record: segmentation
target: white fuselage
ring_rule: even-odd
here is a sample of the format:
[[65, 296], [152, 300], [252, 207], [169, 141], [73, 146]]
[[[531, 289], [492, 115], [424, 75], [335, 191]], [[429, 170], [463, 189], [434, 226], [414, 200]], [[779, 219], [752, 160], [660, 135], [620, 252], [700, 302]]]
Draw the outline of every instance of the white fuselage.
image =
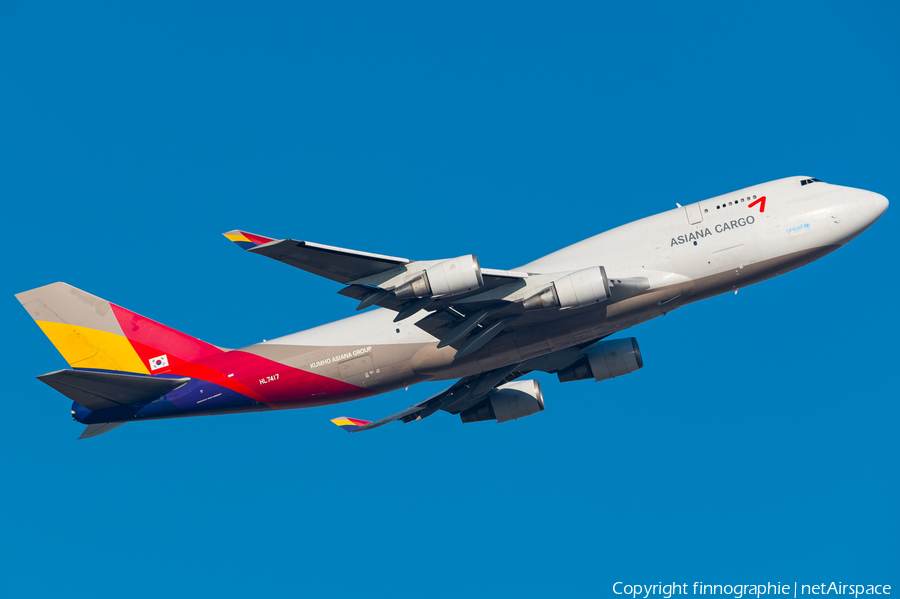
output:
[[[555, 272], [582, 268], [595, 264], [605, 264], [611, 277], [649, 276], [652, 287], [662, 287], [675, 278], [695, 280], [731, 270], [734, 264], [755, 264], [806, 250], [844, 245], [872, 224], [888, 206], [883, 197], [868, 191], [817, 182], [802, 186], [798, 183], [808, 177], [793, 177], [751, 187], [641, 219], [564, 248], [519, 268], [528, 272]], [[764, 213], [759, 211], [760, 203], [749, 209], [750, 204], [762, 197], [766, 197]], [[696, 216], [689, 220], [688, 214], [693, 211]]]

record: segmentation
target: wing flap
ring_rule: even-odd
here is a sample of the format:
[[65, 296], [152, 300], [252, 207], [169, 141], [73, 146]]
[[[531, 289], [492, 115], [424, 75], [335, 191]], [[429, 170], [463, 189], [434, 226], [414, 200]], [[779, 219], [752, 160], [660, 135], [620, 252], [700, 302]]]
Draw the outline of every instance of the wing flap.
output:
[[61, 370], [36, 377], [41, 381], [91, 411], [125, 405], [144, 405], [182, 386], [191, 380], [190, 378], [161, 378], [146, 376], [78, 370]]
[[[359, 285], [351, 285], [336, 292], [340, 295], [359, 301], [362, 308], [357, 307], [357, 310], [370, 306], [362, 304], [378, 289]], [[375, 305], [396, 311], [400, 311], [407, 302], [396, 298], [393, 294], [389, 293], [383, 296], [375, 298], [375, 300], [371, 305]]]

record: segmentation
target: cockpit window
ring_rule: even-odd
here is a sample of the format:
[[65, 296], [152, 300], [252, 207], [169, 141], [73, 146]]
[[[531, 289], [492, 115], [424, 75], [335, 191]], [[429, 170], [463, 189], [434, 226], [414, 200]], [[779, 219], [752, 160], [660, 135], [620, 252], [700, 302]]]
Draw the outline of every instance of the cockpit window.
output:
[[814, 178], [810, 178], [801, 181], [801, 186], [803, 186], [817, 182], [822, 182], [821, 180]]

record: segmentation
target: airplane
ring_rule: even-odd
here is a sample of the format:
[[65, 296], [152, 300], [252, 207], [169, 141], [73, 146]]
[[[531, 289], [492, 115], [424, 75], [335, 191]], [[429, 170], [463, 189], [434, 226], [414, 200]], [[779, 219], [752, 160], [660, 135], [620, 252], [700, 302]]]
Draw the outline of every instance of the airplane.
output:
[[779, 179], [676, 208], [609, 230], [509, 271], [482, 267], [474, 254], [439, 260], [412, 260], [296, 240], [272, 238], [237, 230], [223, 234], [238, 247], [342, 284], [339, 294], [357, 300], [359, 315], [232, 351], [214, 346], [59, 281], [15, 295], [71, 367], [36, 377], [72, 400], [72, 418], [88, 426], [79, 438], [91, 438], [133, 421], [309, 407], [343, 403], [429, 381], [458, 379], [450, 387], [401, 411], [373, 421], [339, 416], [331, 421], [348, 432], [363, 432], [394, 421], [409, 422], [424, 419], [440, 410], [459, 416], [463, 423], [515, 420], [541, 412], [545, 406], [539, 381], [521, 378], [533, 371], [556, 373], [560, 382], [612, 379], [644, 367], [636, 338], [607, 338], [685, 305], [773, 278], [823, 257], [859, 236], [887, 210], [888, 200], [879, 194], [802, 176]]

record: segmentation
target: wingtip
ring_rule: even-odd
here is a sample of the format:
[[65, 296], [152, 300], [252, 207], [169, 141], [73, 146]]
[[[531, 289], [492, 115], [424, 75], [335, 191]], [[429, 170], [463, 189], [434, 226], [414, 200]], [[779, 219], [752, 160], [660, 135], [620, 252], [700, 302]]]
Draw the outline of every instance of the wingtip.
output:
[[347, 432], [352, 433], [364, 426], [369, 424], [371, 422], [347, 417], [338, 417], [330, 421]]
[[228, 239], [243, 249], [248, 250], [275, 240], [275, 239], [250, 233], [245, 231], [237, 230], [233, 230], [222, 234]]

